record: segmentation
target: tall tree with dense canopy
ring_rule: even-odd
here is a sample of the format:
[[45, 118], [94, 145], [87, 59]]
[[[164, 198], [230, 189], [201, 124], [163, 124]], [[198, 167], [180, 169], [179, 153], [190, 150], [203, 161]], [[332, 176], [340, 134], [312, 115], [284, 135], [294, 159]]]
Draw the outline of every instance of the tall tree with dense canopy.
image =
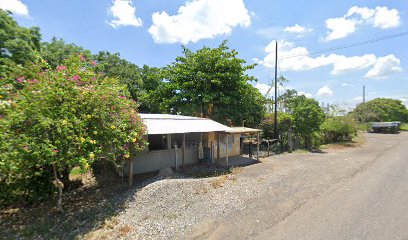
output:
[[29, 61], [35, 60], [39, 51], [41, 47], [41, 36], [40, 31], [38, 27], [34, 27], [28, 28], [20, 27], [16, 21], [10, 16], [10, 13], [0, 9], [0, 58], [5, 59], [9, 59], [18, 64], [23, 64]]
[[126, 85], [133, 99], [138, 102], [140, 106], [139, 108], [140, 112], [156, 113], [159, 112], [158, 102], [161, 100], [155, 100], [152, 93], [158, 88], [161, 83], [160, 73], [160, 69], [145, 65], [141, 68], [134, 64], [120, 57], [118, 53], [113, 54], [102, 51], [92, 57], [99, 63], [95, 70], [105, 73], [108, 76], [118, 78], [121, 83]]
[[247, 70], [253, 69], [256, 65], [245, 65], [245, 60], [238, 58], [238, 52], [234, 50], [230, 50], [225, 40], [219, 47], [215, 48], [204, 47], [194, 52], [183, 46], [183, 56], [177, 57], [175, 62], [167, 66], [164, 72], [164, 76], [165, 80], [158, 93], [163, 100], [160, 106], [163, 111], [173, 113], [178, 113], [186, 115], [197, 115], [205, 117], [209, 117], [220, 122], [235, 125], [240, 125], [244, 122], [252, 126], [257, 125], [261, 120], [265, 111], [264, 107], [265, 99], [249, 82], [256, 81], [255, 78], [246, 74]]
[[11, 73], [21, 69], [22, 65], [28, 64], [40, 58], [38, 53], [41, 47], [41, 35], [38, 27], [25, 28], [19, 26], [17, 22], [11, 17], [11, 13], [0, 9], [0, 78], [8, 78]]
[[406, 107], [400, 100], [385, 98], [379, 98], [363, 103], [359, 105], [353, 110], [351, 114], [360, 122], [366, 122], [387, 121], [395, 121], [408, 122], [408, 111]]
[[65, 60], [73, 56], [77, 56], [81, 54], [89, 59], [91, 55], [90, 51], [71, 43], [67, 43], [62, 39], [58, 39], [55, 37], [53, 37], [50, 42], [43, 42], [41, 49], [41, 55], [43, 59], [47, 62], [52, 69], [55, 69], [57, 66], [62, 65]]

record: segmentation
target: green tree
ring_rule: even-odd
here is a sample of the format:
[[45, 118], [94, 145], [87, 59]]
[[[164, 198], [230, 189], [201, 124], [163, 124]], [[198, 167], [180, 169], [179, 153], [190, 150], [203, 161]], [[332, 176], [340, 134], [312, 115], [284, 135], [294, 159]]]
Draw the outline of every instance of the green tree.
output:
[[79, 167], [85, 171], [96, 161], [108, 160], [118, 163], [123, 159], [129, 158], [132, 150], [136, 151], [143, 147], [144, 126], [136, 111], [138, 105], [129, 98], [126, 86], [119, 83], [117, 79], [104, 76], [95, 72], [92, 62], [77, 57], [66, 60], [64, 65], [59, 66], [55, 69], [47, 69], [43, 64], [35, 65], [27, 71], [36, 73], [34, 77], [16, 75], [14, 79], [15, 85], [8, 84], [9, 80], [2, 79], [0, 84], [3, 98], [0, 102], [0, 153], [0, 205], [18, 199], [33, 200], [52, 190], [50, 184], [54, 182], [61, 192], [64, 185], [69, 184], [68, 174], [72, 168]]
[[41, 35], [38, 27], [25, 28], [19, 26], [17, 22], [11, 17], [11, 13], [0, 9], [0, 78], [8, 78], [14, 69], [21, 68], [22, 65], [27, 64], [36, 60], [39, 59], [39, 53], [41, 46], [40, 42], [41, 40]]
[[386, 98], [378, 98], [373, 100], [363, 103], [357, 106], [352, 112], [352, 116], [360, 122], [364, 122], [389, 121], [395, 121], [408, 122], [408, 111], [405, 105], [399, 100], [392, 99]]
[[157, 98], [156, 92], [160, 87], [162, 83], [162, 72], [161, 68], [151, 67], [144, 65], [140, 71], [142, 82], [142, 89], [136, 99], [140, 104], [139, 111], [146, 113], [161, 113], [160, 104], [162, 100]]
[[177, 57], [175, 62], [165, 68], [164, 75], [165, 80], [158, 93], [162, 101], [159, 105], [163, 111], [173, 113], [179, 113], [187, 115], [199, 115], [205, 117], [209, 117], [220, 122], [235, 125], [241, 125], [243, 121], [249, 123], [253, 126], [259, 123], [265, 111], [264, 108], [265, 99], [255, 88], [251, 86], [250, 81], [256, 81], [255, 78], [246, 74], [247, 70], [253, 69], [255, 65], [244, 65], [245, 61], [237, 57], [238, 53], [234, 50], [229, 50], [226, 40], [219, 47], [215, 48], [204, 47], [194, 52], [183, 46], [183, 56]]
[[[286, 134], [289, 130], [293, 128], [294, 120], [292, 115], [288, 113], [283, 112], [279, 112], [277, 122], [278, 122], [277, 129], [277, 130], [281, 136], [282, 135]], [[262, 136], [265, 138], [269, 139], [273, 139], [274, 137], [273, 132], [274, 134], [274, 114], [266, 114], [265, 118], [262, 121], [259, 126], [262, 130]]]
[[356, 121], [352, 117], [348, 116], [334, 116], [326, 119], [321, 126], [321, 131], [323, 135], [323, 140], [327, 143], [342, 141], [348, 141], [352, 140], [352, 137], [356, 135], [358, 130], [358, 125]]
[[133, 99], [140, 104], [140, 111], [143, 112], [155, 113], [159, 112], [159, 104], [160, 100], [155, 98], [153, 94], [162, 82], [159, 68], [151, 67], [145, 65], [141, 68], [134, 64], [120, 57], [119, 53], [112, 54], [108, 52], [102, 51], [95, 55], [94, 58], [98, 63], [96, 70], [102, 72], [108, 76], [118, 78], [121, 83], [126, 85]]
[[279, 96], [278, 101], [280, 103], [281, 107], [282, 110], [286, 112], [293, 112], [293, 110], [299, 100], [299, 98], [296, 98], [299, 96], [297, 91], [293, 89], [288, 89], [283, 94]]
[[47, 61], [50, 66], [50, 68], [55, 69], [57, 66], [62, 65], [65, 60], [73, 56], [77, 56], [81, 54], [89, 59], [91, 55], [89, 50], [85, 50], [85, 49], [81, 47], [71, 43], [71, 44], [66, 43], [63, 39], [58, 39], [55, 37], [53, 37], [50, 42], [43, 42], [41, 49], [41, 55], [44, 60]]
[[315, 132], [319, 131], [320, 127], [323, 122], [325, 118], [324, 112], [320, 107], [318, 102], [314, 99], [305, 97], [304, 95], [295, 97], [293, 101], [293, 112], [294, 124], [295, 132], [300, 134], [300, 135], [304, 141], [306, 148], [311, 148], [313, 144], [313, 137]]

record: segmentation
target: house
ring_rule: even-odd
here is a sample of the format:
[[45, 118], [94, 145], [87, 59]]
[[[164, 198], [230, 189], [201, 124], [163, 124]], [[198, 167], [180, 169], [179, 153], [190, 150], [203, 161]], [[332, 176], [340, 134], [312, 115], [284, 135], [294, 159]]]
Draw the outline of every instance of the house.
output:
[[178, 169], [188, 164], [192, 164], [202, 162], [212, 163], [220, 165], [228, 166], [229, 157], [238, 156], [241, 152], [241, 133], [250, 133], [259, 135], [260, 130], [245, 128], [232, 128], [206, 118], [164, 114], [140, 114], [142, 120], [147, 127], [147, 132], [146, 139], [149, 144], [144, 150], [132, 157], [124, 174], [130, 177], [135, 174], [157, 171], [167, 167]]

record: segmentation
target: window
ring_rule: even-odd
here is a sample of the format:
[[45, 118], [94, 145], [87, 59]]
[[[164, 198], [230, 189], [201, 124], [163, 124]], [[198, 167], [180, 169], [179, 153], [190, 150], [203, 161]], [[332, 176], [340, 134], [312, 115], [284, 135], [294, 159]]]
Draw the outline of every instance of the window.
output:
[[167, 149], [167, 142], [168, 140], [166, 135], [158, 134], [151, 134], [153, 135], [148, 135], [149, 149], [149, 151], [159, 150], [163, 150]]

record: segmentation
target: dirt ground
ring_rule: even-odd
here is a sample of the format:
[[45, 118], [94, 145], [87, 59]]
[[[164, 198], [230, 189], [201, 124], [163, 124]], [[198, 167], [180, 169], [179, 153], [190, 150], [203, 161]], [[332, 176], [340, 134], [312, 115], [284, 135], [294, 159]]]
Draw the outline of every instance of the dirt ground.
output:
[[[237, 235], [234, 230], [238, 228], [248, 236], [257, 231], [257, 226], [276, 224], [309, 200], [315, 198], [332, 186], [352, 177], [372, 165], [381, 154], [402, 138], [407, 137], [407, 132], [398, 135], [384, 134], [364, 134], [358, 143], [328, 145], [313, 153], [301, 151], [289, 154], [284, 154], [263, 159], [261, 163], [230, 171], [223, 175], [194, 178], [183, 176], [175, 176], [171, 179], [160, 180], [153, 178], [142, 182], [131, 189], [126, 188], [126, 183], [114, 182], [103, 186], [83, 189], [66, 196], [65, 203], [66, 214], [60, 214], [52, 207], [53, 201], [28, 208], [5, 209], [0, 212], [0, 239], [11, 239], [15, 238], [28, 239], [124, 239], [211, 238], [242, 238], [242, 235]], [[259, 216], [251, 215], [255, 210]], [[258, 210], [268, 205], [268, 209]]]

